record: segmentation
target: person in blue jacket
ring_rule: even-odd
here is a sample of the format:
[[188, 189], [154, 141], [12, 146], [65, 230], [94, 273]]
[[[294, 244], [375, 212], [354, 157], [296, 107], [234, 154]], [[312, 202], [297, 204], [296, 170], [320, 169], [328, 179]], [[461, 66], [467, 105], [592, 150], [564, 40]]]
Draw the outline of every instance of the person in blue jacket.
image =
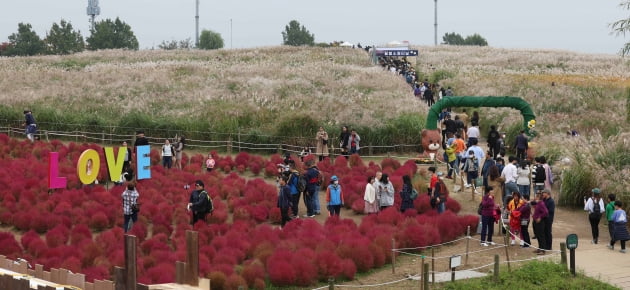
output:
[[341, 187], [339, 184], [338, 177], [335, 175], [331, 177], [331, 182], [326, 191], [326, 199], [330, 216], [339, 216], [341, 207], [344, 203], [344, 201]]

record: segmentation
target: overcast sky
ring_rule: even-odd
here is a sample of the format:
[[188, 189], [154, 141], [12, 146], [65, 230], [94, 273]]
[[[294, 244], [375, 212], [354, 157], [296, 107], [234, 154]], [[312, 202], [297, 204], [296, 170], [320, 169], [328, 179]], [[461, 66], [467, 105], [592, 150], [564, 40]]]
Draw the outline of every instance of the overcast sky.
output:
[[[200, 29], [209, 29], [220, 33], [223, 37], [226, 48], [242, 48], [278, 45], [282, 43], [281, 33], [290, 20], [296, 19], [315, 35], [315, 42], [347, 41], [366, 45], [386, 43], [395, 40], [402, 41], [406, 40], [415, 45], [432, 45], [434, 41], [434, 0], [400, 0], [396, 1], [354, 0], [324, 0], [312, 1], [290, 0], [244, 0], [216, 1], [200, 0]], [[506, 48], [531, 48], [558, 49], [590, 53], [616, 54], [626, 42], [630, 42], [630, 34], [624, 38], [611, 35], [609, 24], [617, 20], [630, 17], [630, 12], [619, 7], [620, 0], [531, 0], [527, 1], [507, 0], [438, 0], [438, 43], [446, 32], [455, 32], [465, 36], [477, 33], [486, 38], [490, 46]], [[195, 25], [195, 0], [100, 0], [101, 15], [96, 20], [120, 18], [130, 25], [140, 43], [140, 49], [156, 47], [164, 40], [179, 40], [190, 38], [194, 41]], [[0, 42], [7, 41], [10, 34], [15, 33], [19, 22], [30, 23], [42, 39], [53, 23], [63, 18], [68, 21], [86, 37], [90, 34], [86, 10], [88, 0], [2, 0], [0, 7]]]

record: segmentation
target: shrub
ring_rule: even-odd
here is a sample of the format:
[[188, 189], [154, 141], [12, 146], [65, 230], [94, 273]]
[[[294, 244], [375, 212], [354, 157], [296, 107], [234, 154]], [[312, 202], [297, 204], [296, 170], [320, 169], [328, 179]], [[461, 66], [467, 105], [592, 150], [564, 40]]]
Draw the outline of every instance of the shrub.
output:
[[70, 236], [70, 241], [71, 245], [76, 245], [80, 242], [87, 239], [88, 240], [92, 240], [92, 234], [87, 225], [83, 224], [79, 224], [75, 226], [71, 229]]
[[216, 289], [220, 290], [223, 289], [226, 281], [226, 276], [223, 272], [217, 271], [211, 271], [207, 276], [208, 279], [210, 279], [212, 287], [213, 290]]
[[352, 209], [355, 213], [360, 214], [364, 213], [365, 207], [365, 202], [362, 198], [360, 199], [356, 199], [352, 204]]
[[253, 287], [258, 279], [264, 280], [265, 276], [265, 270], [264, 266], [260, 260], [251, 260], [246, 262], [241, 273], [241, 274], [247, 283], [251, 287]]
[[175, 265], [171, 263], [161, 263], [151, 268], [146, 270], [145, 276], [148, 277], [151, 284], [155, 284], [172, 283], [175, 279], [174, 274], [175, 276]]
[[0, 255], [8, 256], [8, 257], [12, 258], [16, 258], [16, 255], [19, 255], [22, 251], [22, 247], [21, 249], [20, 245], [15, 238], [14, 235], [8, 232], [0, 232], [0, 245], [2, 245], [0, 248]]
[[57, 226], [46, 233], [46, 240], [48, 247], [49, 247], [53, 248], [61, 245], [65, 245], [68, 241], [69, 235], [69, 231], [66, 227], [62, 225]]
[[341, 264], [342, 270], [341, 276], [349, 280], [354, 280], [354, 277], [356, 273], [356, 267], [354, 263], [351, 259], [344, 259], [346, 260], [342, 260]]
[[101, 231], [105, 229], [109, 226], [109, 221], [105, 213], [101, 212], [97, 212], [90, 216], [89, 222], [89, 226], [93, 229], [97, 231]]
[[225, 290], [226, 289], [235, 289], [233, 290], [242, 289], [239, 287], [243, 287], [243, 289], [244, 289], [248, 288], [248, 284], [245, 279], [241, 276], [237, 274], [233, 274], [228, 277], [224, 285]]

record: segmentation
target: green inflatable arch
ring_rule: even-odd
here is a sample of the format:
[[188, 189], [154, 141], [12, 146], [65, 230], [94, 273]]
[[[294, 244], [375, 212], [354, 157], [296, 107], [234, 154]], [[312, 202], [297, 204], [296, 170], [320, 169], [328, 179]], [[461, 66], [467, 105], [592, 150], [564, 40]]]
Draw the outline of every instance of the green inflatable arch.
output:
[[523, 127], [529, 136], [529, 131], [528, 122], [535, 120], [535, 116], [529, 104], [521, 98], [517, 97], [504, 96], [500, 97], [486, 96], [487, 97], [467, 96], [455, 96], [453, 97], [444, 97], [433, 105], [429, 110], [426, 123], [426, 129], [433, 130], [439, 129], [437, 127], [438, 116], [441, 112], [443, 108], [452, 107], [508, 107], [516, 109], [520, 111], [523, 117]]

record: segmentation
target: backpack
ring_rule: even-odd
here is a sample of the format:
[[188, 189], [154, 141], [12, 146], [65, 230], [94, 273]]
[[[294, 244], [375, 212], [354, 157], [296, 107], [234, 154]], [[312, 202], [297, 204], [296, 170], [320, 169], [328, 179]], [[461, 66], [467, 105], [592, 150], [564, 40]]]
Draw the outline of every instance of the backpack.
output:
[[294, 173], [294, 176], [297, 177], [297, 182], [296, 187], [299, 193], [306, 191], [307, 183], [307, 181], [304, 175], [301, 175], [297, 173]]
[[442, 202], [446, 203], [447, 199], [447, 196], [448, 190], [444, 182], [443, 181], [439, 181], [437, 184], [439, 187], [439, 191], [440, 195], [439, 196], [442, 201]]
[[416, 189], [412, 188], [412, 190], [410, 196], [411, 199], [414, 200], [418, 197], [418, 193]]
[[546, 179], [546, 173], [544, 168], [541, 164], [537, 164], [535, 170], [535, 179], [534, 177], [535, 182], [539, 183], [543, 183]]
[[203, 190], [200, 194], [205, 194], [208, 200], [208, 203], [206, 208], [204, 212], [207, 214], [210, 213], [212, 213], [214, 209], [212, 200], [210, 196], [207, 191]]
[[601, 208], [599, 202], [600, 201], [595, 201], [595, 199], [591, 199], [593, 202], [593, 212], [590, 213], [589, 216], [590, 217], [594, 219], [598, 219], [601, 218]]
[[317, 170], [317, 185], [320, 186], [323, 184], [323, 176], [319, 170]]

